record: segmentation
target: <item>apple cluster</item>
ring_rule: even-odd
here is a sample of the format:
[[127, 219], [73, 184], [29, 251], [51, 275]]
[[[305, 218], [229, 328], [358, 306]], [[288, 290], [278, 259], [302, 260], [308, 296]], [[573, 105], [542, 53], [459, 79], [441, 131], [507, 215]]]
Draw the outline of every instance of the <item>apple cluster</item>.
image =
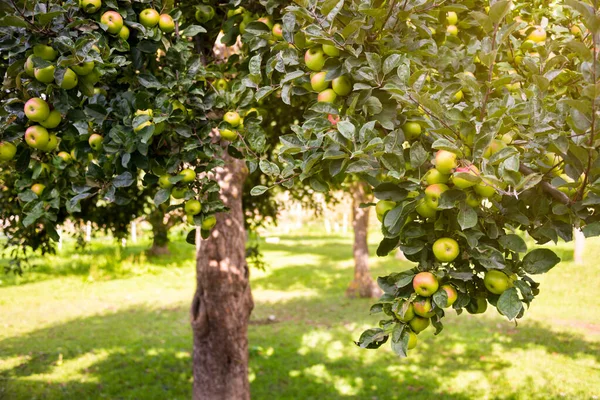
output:
[[349, 77], [345, 75], [338, 76], [332, 80], [328, 79], [328, 72], [323, 69], [325, 65], [327, 57], [335, 58], [340, 56], [340, 51], [334, 45], [325, 45], [319, 46], [312, 46], [306, 51], [304, 59], [306, 67], [310, 70], [313, 71], [310, 76], [310, 86], [312, 90], [318, 93], [317, 100], [324, 103], [334, 103], [338, 96], [348, 96], [352, 91], [352, 83]]

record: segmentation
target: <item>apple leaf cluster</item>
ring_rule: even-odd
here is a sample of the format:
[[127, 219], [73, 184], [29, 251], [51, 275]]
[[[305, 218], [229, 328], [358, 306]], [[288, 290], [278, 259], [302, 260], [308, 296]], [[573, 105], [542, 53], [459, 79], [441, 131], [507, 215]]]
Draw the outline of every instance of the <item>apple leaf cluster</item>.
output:
[[[599, 21], [595, 2], [569, 0], [564, 2], [503, 0], [489, 1], [319, 1], [301, 0], [283, 10], [281, 39], [272, 44], [273, 33], [261, 26], [247, 25], [242, 40], [251, 50], [247, 85], [255, 88], [257, 99], [274, 94], [288, 105], [302, 97], [307, 103], [302, 120], [291, 126], [293, 133], [280, 136], [279, 157], [284, 166], [279, 174], [281, 182], [301, 181], [325, 193], [346, 174], [358, 175], [373, 187], [384, 237], [376, 253], [382, 257], [398, 247], [416, 266], [411, 270], [378, 278], [385, 294], [371, 310], [386, 314], [379, 327], [366, 331], [357, 342], [361, 347], [377, 348], [391, 337], [392, 348], [402, 357], [415, 342], [411, 334], [419, 332], [404, 315], [423, 301], [432, 308], [419, 317], [439, 331], [448, 305], [458, 312], [483, 313], [489, 303], [510, 320], [519, 319], [540, 290], [532, 275], [546, 273], [561, 261], [551, 249], [529, 248], [521, 233], [525, 232], [539, 244], [572, 239], [573, 227], [581, 228], [588, 237], [600, 234], [598, 208], [600, 201], [597, 107]], [[418, 293], [416, 277], [430, 273], [432, 293]], [[339, 96], [328, 86], [342, 77], [352, 89]], [[256, 186], [252, 193], [262, 194], [268, 187]]]

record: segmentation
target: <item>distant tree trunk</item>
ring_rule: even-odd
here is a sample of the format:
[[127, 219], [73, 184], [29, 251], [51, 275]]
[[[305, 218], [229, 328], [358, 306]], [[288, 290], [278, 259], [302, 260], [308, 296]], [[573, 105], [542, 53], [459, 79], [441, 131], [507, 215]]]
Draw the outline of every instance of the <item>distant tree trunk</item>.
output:
[[371, 277], [368, 265], [369, 255], [368, 244], [367, 240], [369, 216], [369, 207], [365, 208], [360, 208], [360, 204], [369, 202], [369, 196], [366, 190], [366, 184], [363, 182], [354, 182], [350, 189], [352, 197], [352, 209], [354, 238], [353, 253], [355, 265], [354, 277], [345, 294], [349, 297], [362, 297], [367, 298], [380, 296], [381, 291]]
[[243, 184], [247, 174], [247, 169], [244, 163], [225, 155], [225, 167], [219, 170], [216, 177], [221, 187], [221, 196], [225, 204], [230, 208], [230, 213], [217, 213], [217, 223], [209, 238], [201, 242], [197, 254], [197, 287], [191, 307], [191, 323], [193, 331], [194, 348], [193, 355], [193, 400], [250, 400], [250, 393], [248, 377], [248, 346], [247, 331], [250, 314], [254, 306], [249, 283], [249, 271], [245, 256], [245, 242], [246, 238], [242, 205]]
[[149, 254], [156, 256], [166, 255], [171, 254], [168, 247], [169, 241], [168, 234], [172, 224], [171, 221], [166, 221], [165, 218], [166, 209], [161, 204], [161, 206], [154, 208], [147, 218], [152, 227], [153, 238], [153, 242], [151, 247], [148, 251]]

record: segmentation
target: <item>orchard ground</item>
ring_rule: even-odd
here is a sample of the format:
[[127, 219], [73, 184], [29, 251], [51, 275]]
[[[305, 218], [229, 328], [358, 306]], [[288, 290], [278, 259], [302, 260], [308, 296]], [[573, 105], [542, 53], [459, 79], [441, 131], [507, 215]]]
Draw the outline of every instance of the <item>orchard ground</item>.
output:
[[[587, 240], [586, 265], [576, 266], [572, 261], [572, 244], [560, 244], [557, 249], [564, 262], [540, 279], [543, 291], [516, 328], [490, 307], [485, 315], [445, 318], [445, 330], [436, 338], [431, 328], [419, 335], [419, 345], [406, 360], [397, 358], [386, 345], [379, 351], [361, 350], [352, 343], [364, 329], [375, 325], [379, 318], [367, 314], [371, 300], [347, 300], [343, 293], [352, 276], [351, 235], [331, 235], [309, 230], [297, 234], [281, 236], [279, 244], [263, 244], [268, 269], [251, 271], [255, 307], [249, 332], [251, 359], [251, 386], [254, 399], [600, 399], [600, 307], [596, 298], [600, 287], [600, 239]], [[21, 278], [0, 275], [0, 399], [189, 399], [191, 395], [191, 336], [187, 305], [194, 289], [193, 247], [176, 238], [171, 245], [172, 257], [151, 260], [143, 254], [149, 243], [140, 243], [121, 250], [108, 240], [95, 240], [86, 251], [75, 251], [69, 242], [58, 256], [33, 260], [38, 267]], [[410, 267], [411, 263], [398, 261], [392, 256], [380, 259], [373, 256], [370, 261], [375, 276]], [[379, 238], [375, 232], [370, 238], [372, 255]]]

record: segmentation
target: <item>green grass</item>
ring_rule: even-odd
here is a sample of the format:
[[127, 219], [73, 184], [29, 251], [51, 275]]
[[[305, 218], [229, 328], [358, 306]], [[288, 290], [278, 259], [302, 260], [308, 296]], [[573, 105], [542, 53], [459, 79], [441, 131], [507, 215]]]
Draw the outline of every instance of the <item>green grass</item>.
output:
[[[367, 315], [370, 300], [348, 300], [343, 295], [352, 273], [351, 236], [328, 236], [315, 232], [283, 237], [280, 243], [263, 246], [268, 267], [265, 271], [253, 271], [252, 282], [256, 306], [250, 328], [251, 382], [254, 399], [600, 399], [600, 307], [597, 300], [600, 284], [598, 241], [589, 241], [586, 266], [578, 266], [566, 261], [542, 279], [542, 292], [517, 328], [491, 309], [483, 316], [460, 315], [447, 317], [444, 331], [436, 338], [430, 329], [420, 335], [418, 348], [406, 359], [398, 359], [386, 346], [380, 351], [361, 350], [352, 344], [363, 329], [375, 325], [379, 318]], [[172, 245], [173, 256], [162, 259], [147, 258], [142, 252], [147, 243], [125, 249], [112, 248], [112, 242], [95, 242], [88, 250], [76, 251], [68, 244], [61, 255], [35, 260], [36, 268], [22, 279], [2, 275], [0, 287], [0, 399], [189, 399], [191, 394], [191, 338], [187, 308], [194, 289], [193, 247], [176, 240]], [[373, 275], [379, 275], [409, 267], [410, 263], [372, 257]], [[558, 251], [567, 260], [573, 256], [565, 244]]]

